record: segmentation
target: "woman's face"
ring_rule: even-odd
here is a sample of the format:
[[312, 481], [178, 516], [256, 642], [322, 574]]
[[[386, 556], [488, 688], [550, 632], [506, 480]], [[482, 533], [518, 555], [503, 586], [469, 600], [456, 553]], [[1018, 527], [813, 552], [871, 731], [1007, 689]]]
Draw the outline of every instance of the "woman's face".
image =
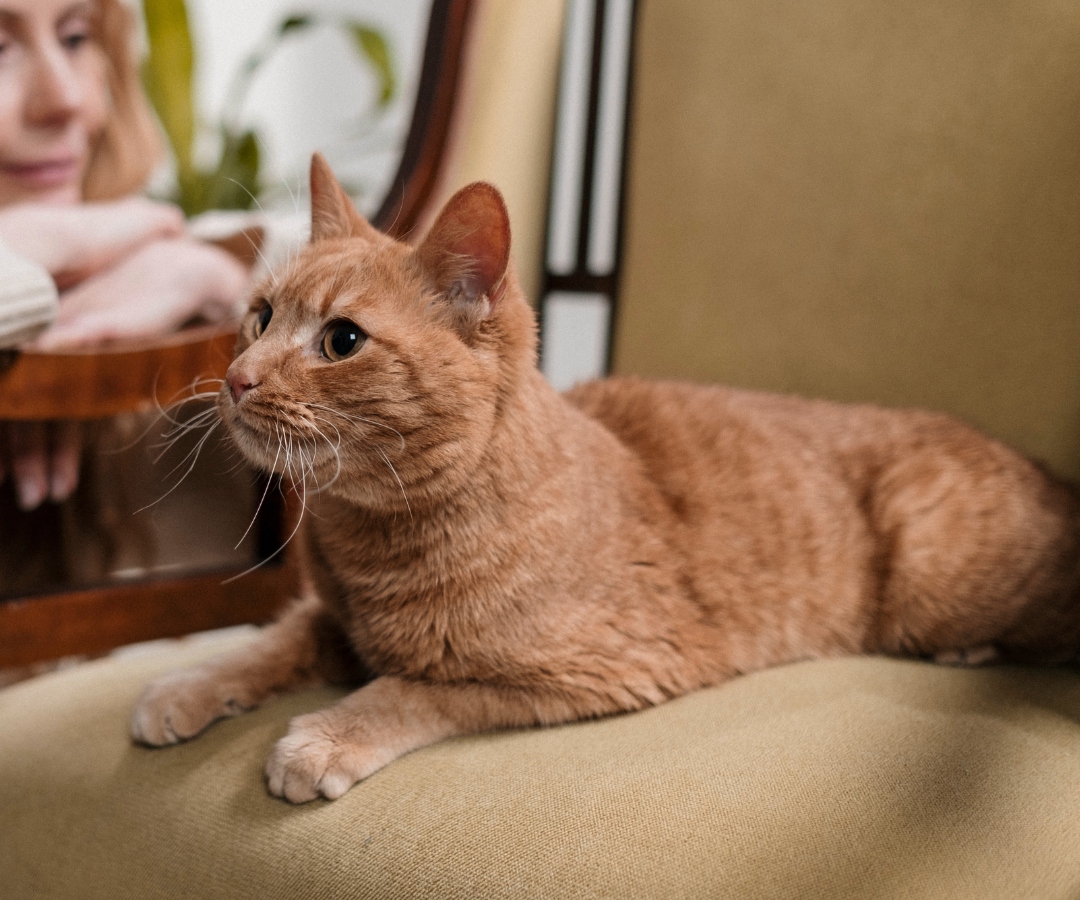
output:
[[92, 35], [93, 3], [68, 0], [0, 0], [0, 205], [27, 201], [76, 202], [81, 199], [81, 186], [94, 144], [106, 119], [107, 93], [104, 58]]

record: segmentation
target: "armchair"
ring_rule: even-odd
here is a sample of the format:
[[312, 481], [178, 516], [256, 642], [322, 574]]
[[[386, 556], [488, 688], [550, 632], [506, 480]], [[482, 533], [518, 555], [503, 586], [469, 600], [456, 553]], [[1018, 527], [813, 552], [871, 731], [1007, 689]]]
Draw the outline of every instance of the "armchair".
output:
[[[760, 672], [634, 715], [566, 726], [453, 739], [402, 758], [336, 800], [293, 807], [268, 796], [260, 778], [264, 759], [292, 716], [328, 705], [340, 692], [324, 689], [293, 695], [216, 726], [194, 743], [155, 752], [129, 745], [125, 727], [132, 702], [147, 679], [248, 639], [232, 633], [207, 643], [92, 663], [0, 692], [0, 866], [5, 890], [27, 897], [787, 897], [1054, 898], [1080, 895], [1080, 823], [1070, 788], [1080, 782], [1080, 680], [1074, 671], [1002, 667], [959, 669], [876, 657], [801, 663]], [[1076, 475], [1080, 384], [1076, 376], [1080, 170], [1075, 161], [1080, 29], [1062, 6], [1047, 2], [868, 5], [851, 0], [641, 4], [620, 39], [633, 60], [625, 156], [618, 112], [603, 114], [603, 48], [628, 6], [614, 0], [574, 0], [568, 7], [562, 81], [555, 154], [546, 250], [530, 264], [542, 282], [543, 364], [550, 377], [568, 381], [604, 370], [731, 381], [783, 390], [950, 408]], [[481, 6], [469, 44], [495, 56], [470, 60], [472, 97], [459, 108], [437, 192], [513, 167], [498, 152], [500, 133], [477, 125], [499, 104], [493, 85], [555, 83], [555, 71], [529, 68], [558, 44], [557, 26], [531, 28], [528, 53], [501, 54], [535, 4], [491, 0]], [[598, 154], [605, 120], [619, 132], [613, 155]], [[520, 210], [540, 191], [533, 180], [518, 190]], [[582, 72], [585, 92], [567, 98]], [[545, 239], [534, 220], [524, 232]]]

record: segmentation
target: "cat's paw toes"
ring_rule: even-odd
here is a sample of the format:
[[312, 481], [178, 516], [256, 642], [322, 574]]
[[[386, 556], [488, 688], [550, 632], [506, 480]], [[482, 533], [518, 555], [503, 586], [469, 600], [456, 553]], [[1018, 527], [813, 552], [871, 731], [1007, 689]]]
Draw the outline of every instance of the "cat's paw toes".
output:
[[338, 733], [324, 715], [316, 713], [294, 719], [290, 725], [289, 733], [277, 743], [267, 763], [265, 771], [269, 792], [294, 803], [302, 803], [321, 797], [332, 800], [340, 797], [354, 784], [374, 772], [382, 763], [377, 761], [378, 754], [352, 736]]
[[161, 746], [178, 743], [195, 736], [216, 720], [243, 712], [254, 704], [245, 702], [234, 686], [219, 683], [207, 674], [194, 669], [169, 674], [155, 680], [146, 687], [136, 704], [130, 723], [130, 735], [137, 742], [152, 746]]

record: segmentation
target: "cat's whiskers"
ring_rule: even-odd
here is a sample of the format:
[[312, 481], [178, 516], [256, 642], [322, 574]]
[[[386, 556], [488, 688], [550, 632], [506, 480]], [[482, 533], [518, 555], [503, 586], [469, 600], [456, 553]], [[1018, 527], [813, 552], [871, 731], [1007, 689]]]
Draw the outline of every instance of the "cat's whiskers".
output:
[[[294, 527], [290, 534], [277, 550], [247, 569], [225, 580], [222, 584], [228, 584], [260, 568], [280, 554], [288, 545], [298, 532], [307, 509], [306, 502], [307, 493], [306, 482], [301, 481], [302, 492], [300, 496], [301, 502], [301, 509]], [[293, 488], [297, 487], [294, 482]]]
[[[225, 383], [223, 379], [211, 378], [196, 378], [190, 385], [180, 390], [163, 406], [155, 395], [154, 400], [159, 416], [174, 425], [182, 424], [182, 422], [172, 417], [170, 412], [182, 409], [186, 404], [194, 401], [209, 400], [217, 399], [221, 386]], [[217, 388], [211, 391], [199, 390], [203, 385], [216, 384]], [[191, 392], [187, 397], [181, 397], [185, 392]]]
[[[346, 419], [364, 422], [390, 431], [396, 434], [401, 442], [402, 450], [404, 446], [404, 437], [395, 429], [364, 417], [349, 415], [320, 404], [306, 403], [304, 405], [312, 410], [312, 418], [308, 426], [325, 440], [335, 456], [336, 470], [332, 479], [325, 485], [317, 486], [317, 492], [324, 490], [336, 481], [340, 475], [342, 468], [340, 449], [342, 439], [339, 427], [324, 416], [320, 416], [313, 411], [318, 409], [325, 410]], [[374, 445], [375, 451], [390, 470], [399, 487], [411, 521], [415, 521], [403, 481], [383, 449]], [[337, 440], [334, 444], [318, 427], [317, 422], [321, 422], [334, 429]], [[315, 479], [314, 463], [311, 467], [312, 478]], [[313, 462], [315, 448], [313, 448]]]
[[173, 448], [180, 439], [194, 431], [210, 426], [217, 417], [217, 408], [211, 408], [200, 413], [185, 422], [179, 424], [164, 434], [161, 440], [151, 445], [152, 449], [160, 450], [154, 460], [155, 464], [160, 463], [161, 459]]
[[[245, 539], [257, 520], [268, 494], [273, 479], [268, 477], [265, 487], [251, 521], [243, 534], [233, 549], [238, 549]], [[280, 454], [281, 447], [279, 442], [278, 452], [275, 456], [274, 462], [269, 469], [272, 474], [276, 466], [278, 457]], [[269, 448], [269, 438], [268, 436], [267, 451]]]
[[262, 262], [274, 288], [277, 288], [279, 284], [279, 279], [270, 262], [262, 251], [261, 247], [257, 245], [253, 239], [249, 236], [245, 235], [251, 246]]
[[184, 477], [189, 473], [197, 460], [205, 443], [220, 424], [220, 419], [205, 427], [205, 431], [196, 443], [188, 452], [183, 459], [166, 474], [166, 478], [178, 469], [190, 458], [192, 461]]
[[278, 474], [284, 474], [285, 463], [282, 464], [282, 472], [277, 473], [277, 460], [279, 455], [285, 453], [285, 438], [284, 433], [279, 424], [275, 423], [274, 428], [275, 435], [278, 441], [278, 451], [275, 455], [275, 461], [272, 471]]
[[215, 406], [198, 413], [186, 420], [178, 423], [162, 433], [160, 439], [151, 445], [152, 449], [161, 450], [156, 459], [158, 462], [179, 440], [193, 432], [201, 430], [215, 421], [220, 421], [220, 416]]
[[177, 482], [159, 498], [134, 512], [141, 512], [159, 503], [174, 492], [192, 471], [197, 462], [202, 449], [207, 441], [221, 423], [220, 418], [208, 427], [205, 433], [188, 453], [165, 477], [169, 477], [190, 458], [191, 462]]
[[294, 212], [299, 214], [300, 210], [299, 201], [299, 183], [297, 192], [294, 193], [292, 189], [291, 184], [287, 176], [286, 176], [281, 179], [294, 205]]
[[154, 447], [161, 446], [163, 442], [171, 441], [174, 435], [185, 433], [198, 427], [203, 421], [216, 415], [217, 410], [212, 407], [183, 420], [166, 419], [172, 427], [163, 432], [161, 440], [155, 443]]
[[320, 493], [332, 483], [333, 479], [325, 485], [319, 483], [319, 479], [315, 467], [316, 458], [318, 450], [318, 442], [312, 437], [308, 467], [313, 482], [315, 486], [315, 494]]
[[325, 405], [311, 402], [304, 402], [303, 405], [312, 410], [316, 409], [328, 412], [350, 421], [360, 422], [389, 431], [394, 434], [399, 438], [400, 444], [399, 452], [403, 452], [406, 445], [405, 439], [401, 432], [394, 428], [370, 418], [353, 414], [348, 414], [341, 411]]
[[285, 433], [283, 428], [282, 433], [282, 439], [284, 443], [284, 457], [282, 465], [282, 474], [287, 475], [291, 474], [292, 440], [291, 435]]
[[[330, 484], [337, 480], [341, 470], [341, 463], [339, 450], [341, 442], [341, 433], [339, 428], [324, 416], [318, 416], [313, 410], [324, 410], [347, 420], [362, 422], [390, 431], [398, 436], [401, 443], [400, 450], [404, 450], [405, 440], [401, 433], [391, 427], [365, 417], [350, 415], [321, 404], [306, 402], [305, 406], [312, 410], [312, 422], [311, 427], [318, 431], [317, 426], [313, 423], [317, 421], [327, 424], [335, 430], [338, 440], [336, 446], [330, 445], [337, 458], [337, 470]], [[397, 482], [406, 506], [411, 521], [415, 521], [403, 482], [384, 450], [377, 446], [373, 446], [376, 452], [387, 466]]]
[[296, 440], [295, 452], [300, 479], [307, 485], [308, 474], [310, 471], [317, 488], [317, 482], [314, 478], [314, 474], [306, 453], [306, 438], [298, 436]]
[[397, 481], [407, 508], [409, 515], [411, 521], [415, 521], [411, 509], [405, 490], [404, 486], [396, 470], [384, 452], [379, 448], [375, 448], [391, 471]]
[[[394, 234], [394, 230], [403, 211], [405, 198], [405, 188], [403, 183], [401, 191], [401, 195], [398, 206], [393, 219], [389, 225], [389, 226], [383, 229], [387, 234]], [[398, 240], [405, 240], [405, 236], [401, 236]]]
[[[151, 445], [152, 449], [162, 449], [155, 459], [156, 465], [181, 437], [205, 426], [217, 413], [216, 407], [212, 405], [207, 409], [187, 419], [179, 419], [176, 414], [191, 402], [204, 402], [216, 400], [224, 380], [215, 378], [197, 378], [184, 390], [191, 392], [189, 396], [176, 399], [180, 392], [164, 407], [155, 399], [158, 415], [135, 441], [142, 440], [163, 418], [171, 427], [162, 434], [160, 440]], [[199, 388], [210, 384], [216, 384], [218, 389], [211, 391], [200, 391]]]
[[314, 436], [310, 436], [310, 446], [308, 435], [297, 439], [296, 453], [298, 458], [301, 477], [306, 487], [309, 475], [314, 488], [313, 493], [318, 494], [324, 489], [319, 481], [315, 467], [318, 445], [317, 441]]
[[301, 483], [307, 488], [307, 476], [302, 447], [299, 442], [293, 443], [293, 439], [290, 436], [291, 468], [289, 472], [290, 479], [295, 483]]
[[[157, 415], [152, 417], [144, 428], [137, 433], [130, 441], [118, 447], [105, 451], [112, 454], [124, 453], [143, 441], [158, 426], [162, 419], [175, 427], [183, 427], [192, 420], [181, 421], [170, 416], [171, 411], [182, 409], [188, 403], [200, 400], [209, 400], [217, 397], [217, 391], [198, 392], [197, 388], [204, 384], [216, 382], [220, 385], [224, 383], [222, 379], [196, 378], [190, 385], [180, 391], [163, 407], [156, 397], [154, 399]], [[179, 399], [174, 399], [185, 391], [194, 391], [190, 396]], [[163, 439], [169, 439], [174, 433], [171, 428], [163, 435]], [[151, 446], [155, 449], [162, 444], [158, 442]]]
[[[274, 286], [277, 287], [278, 283], [278, 277], [266, 256], [262, 252], [261, 247], [249, 236], [245, 235], [252, 248], [264, 264]], [[260, 211], [265, 215], [266, 212], [259, 200], [248, 188], [235, 178], [227, 177], [227, 180], [241, 188], [251, 199]]]
[[294, 483], [298, 481], [304, 486], [306, 491], [307, 485], [306, 458], [303, 452], [303, 443], [299, 437], [290, 431], [287, 441], [286, 459], [284, 469]]
[[[315, 423], [316, 420], [313, 414], [313, 418], [310, 426], [317, 435], [325, 440], [327, 444], [334, 456], [336, 468], [334, 474], [328, 483], [319, 488], [320, 491], [330, 486], [336, 482], [341, 473], [342, 467], [340, 455], [341, 433], [331, 422], [324, 422], [335, 430], [336, 434], [336, 443], [331, 441], [319, 428]], [[317, 442], [313, 440], [312, 466], [314, 478], [314, 461], [317, 450]]]

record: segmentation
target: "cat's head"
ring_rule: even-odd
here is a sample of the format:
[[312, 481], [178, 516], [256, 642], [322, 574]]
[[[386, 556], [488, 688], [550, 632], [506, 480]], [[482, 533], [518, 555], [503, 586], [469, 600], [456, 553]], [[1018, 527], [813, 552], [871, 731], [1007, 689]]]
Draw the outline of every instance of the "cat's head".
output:
[[257, 288], [239, 335], [235, 357], [219, 397], [219, 411], [243, 456], [263, 471], [287, 472], [294, 481], [305, 480], [307, 489], [328, 488], [361, 503], [389, 508], [464, 482], [482, 458], [503, 401], [523, 371], [535, 367], [536, 339], [532, 313], [519, 293], [509, 262], [510, 232], [506, 207], [498, 190], [486, 183], [467, 185], [449, 200], [425, 239], [415, 248], [382, 234], [361, 217], [321, 156], [314, 156], [311, 169], [312, 239], [285, 271], [273, 275]]

